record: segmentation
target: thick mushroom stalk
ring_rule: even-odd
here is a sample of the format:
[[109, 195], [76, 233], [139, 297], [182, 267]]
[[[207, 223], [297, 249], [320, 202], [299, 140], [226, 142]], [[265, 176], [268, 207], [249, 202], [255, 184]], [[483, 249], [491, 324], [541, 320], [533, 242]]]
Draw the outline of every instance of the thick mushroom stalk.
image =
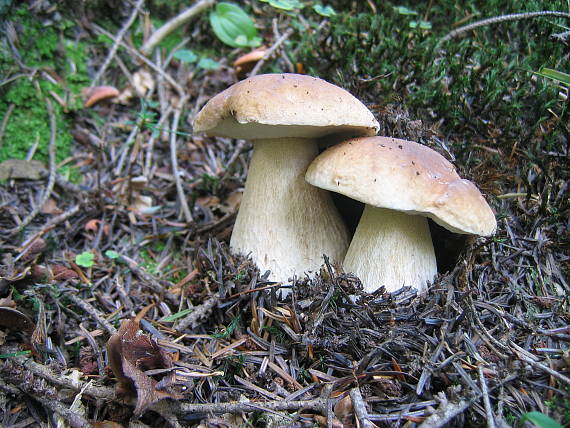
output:
[[382, 286], [386, 286], [386, 291], [391, 292], [405, 286], [418, 287], [420, 292], [424, 290], [428, 281], [432, 282], [437, 272], [436, 260], [427, 218], [383, 208], [377, 208], [367, 204], [344, 261], [344, 269], [357, 275], [361, 279], [365, 292], [373, 292]]
[[332, 202], [328, 193], [307, 183], [304, 179], [304, 174], [308, 165], [317, 155], [317, 144], [311, 140], [297, 138], [255, 140], [253, 154], [240, 207], [230, 242], [231, 248], [244, 254], [250, 254], [262, 271], [271, 270], [272, 274], [271, 278], [278, 281], [286, 281], [295, 273], [299, 274], [307, 270], [317, 270], [323, 262], [322, 257], [324, 253], [333, 260], [342, 260], [348, 246], [348, 235], [345, 227]]

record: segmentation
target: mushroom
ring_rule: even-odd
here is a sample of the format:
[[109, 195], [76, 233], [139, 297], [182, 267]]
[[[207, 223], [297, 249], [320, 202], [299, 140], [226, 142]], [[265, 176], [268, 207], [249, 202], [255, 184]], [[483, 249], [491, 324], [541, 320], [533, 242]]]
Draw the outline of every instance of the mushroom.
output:
[[262, 271], [271, 270], [271, 280], [286, 282], [292, 275], [320, 268], [323, 253], [333, 260], [342, 261], [348, 246], [348, 233], [327, 192], [309, 185], [304, 179], [306, 168], [318, 153], [317, 138], [325, 136], [355, 136], [376, 134], [378, 124], [369, 110], [347, 91], [318, 78], [294, 74], [267, 74], [248, 78], [233, 85], [210, 100], [198, 114], [194, 122], [194, 131], [212, 135], [252, 140], [254, 148], [240, 208], [236, 220], [229, 246], [235, 251], [250, 255]]
[[423, 291], [437, 273], [436, 261], [427, 218], [455, 233], [487, 236], [493, 234], [496, 228], [495, 215], [473, 182], [460, 178], [452, 164], [439, 154], [428, 147], [408, 141], [385, 137], [368, 137], [351, 139], [331, 147], [319, 155], [310, 165], [306, 174], [306, 180], [314, 186], [342, 194], [366, 204], [343, 264], [345, 270], [356, 274], [361, 279], [365, 292], [372, 292], [384, 285], [387, 291], [394, 291], [403, 286], [411, 286]]

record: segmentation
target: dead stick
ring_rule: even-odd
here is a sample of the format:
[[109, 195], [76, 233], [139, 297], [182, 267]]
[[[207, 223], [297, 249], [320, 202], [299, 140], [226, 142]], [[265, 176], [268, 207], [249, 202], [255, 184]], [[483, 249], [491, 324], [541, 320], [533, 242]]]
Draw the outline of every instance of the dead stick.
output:
[[187, 96], [180, 98], [179, 105], [174, 110], [171, 133], [170, 136], [170, 149], [172, 169], [176, 184], [177, 191], [181, 206], [182, 212], [187, 223], [191, 223], [193, 220], [184, 191], [178, 171], [177, 155], [176, 146], [178, 125], [183, 107], [187, 100]]
[[56, 413], [65, 419], [66, 423], [67, 421], [71, 427], [76, 428], [92, 428], [92, 424], [80, 414], [66, 407], [58, 401], [39, 394], [34, 394], [30, 392], [22, 391], [26, 394], [32, 396], [36, 400], [40, 402], [44, 406], [48, 409]]
[[[119, 45], [126, 49], [159, 74], [165, 78], [172, 86], [176, 90], [180, 96], [184, 96], [185, 92], [181, 85], [180, 85], [169, 75], [162, 69], [147, 58], [135, 49], [127, 44], [123, 41], [119, 41]], [[96, 32], [104, 35], [110, 38], [114, 41], [115, 40], [114, 35], [108, 32], [103, 28], [96, 24], [92, 24], [92, 25]]]
[[0, 124], [0, 148], [2, 145], [2, 141], [5, 131], [6, 128], [8, 124], [9, 119], [14, 109], [15, 105], [16, 104], [10, 104]]
[[174, 327], [176, 331], [182, 332], [189, 327], [193, 329], [195, 325], [199, 319], [208, 315], [214, 307], [220, 300], [219, 296], [216, 294], [209, 298], [202, 304], [194, 308], [192, 312], [188, 316], [184, 318]]
[[290, 28], [265, 52], [263, 56], [260, 60], [255, 66], [251, 72], [249, 76], [251, 77], [256, 75], [259, 71], [265, 62], [271, 57], [281, 44], [285, 42], [293, 33], [293, 29]]
[[288, 401], [284, 400], [267, 402], [235, 402], [225, 403], [203, 404], [180, 403], [179, 410], [183, 413], [234, 413], [249, 412], [259, 410], [287, 411], [304, 409], [317, 411], [325, 413], [327, 409], [327, 399], [321, 397], [311, 400], [302, 400]]
[[482, 394], [483, 396], [483, 401], [486, 413], [487, 423], [487, 428], [495, 428], [495, 424], [494, 417], [490, 401], [488, 389], [484, 374], [482, 365], [478, 365], [479, 380], [480, 380]]
[[562, 374], [539, 362], [535, 361], [519, 352], [515, 351], [518, 358], [526, 362], [534, 367], [539, 369], [556, 378], [570, 386], [570, 379]]
[[498, 16], [484, 19], [467, 25], [454, 30], [450, 32], [439, 41], [438, 45], [455, 37], [465, 32], [475, 29], [479, 27], [507, 21], [526, 19], [545, 16], [566, 17], [564, 18], [570, 19], [570, 13], [558, 11], [538, 11], [532, 12], [518, 13]]
[[152, 34], [150, 38], [146, 41], [141, 49], [143, 54], [148, 56], [157, 45], [167, 36], [173, 31], [213, 5], [216, 0], [203, 0], [199, 1], [191, 7], [185, 10], [181, 13], [168, 21]]
[[65, 388], [79, 391], [83, 390], [83, 393], [95, 398], [110, 401], [115, 399], [115, 393], [113, 388], [84, 383], [80, 382], [76, 383], [69, 378], [64, 377], [59, 374], [54, 373], [50, 368], [26, 358], [21, 357], [12, 359], [35, 375], [44, 379], [55, 385]]
[[116, 328], [109, 323], [99, 312], [98, 310], [75, 294], [73, 294], [77, 292], [73, 291], [75, 292], [66, 294], [66, 298], [67, 297], [76, 305], [86, 312], [96, 321], [98, 325], [102, 327], [111, 335], [115, 334], [117, 332]]
[[106, 70], [113, 59], [124, 36], [127, 31], [135, 20], [141, 7], [145, 0], [138, 0], [130, 16], [117, 35], [114, 39], [114, 43], [107, 56], [104, 62], [97, 73], [92, 82], [91, 86], [93, 87], [97, 85], [103, 74]]
[[356, 387], [351, 389], [349, 394], [352, 401], [353, 407], [357, 418], [362, 428], [373, 428], [373, 425], [369, 418], [368, 412], [366, 408], [366, 405], [359, 388]]
[[25, 227], [36, 217], [51, 194], [55, 183], [56, 167], [56, 162], [55, 155], [57, 136], [57, 128], [56, 119], [52, 104], [49, 98], [45, 98], [45, 101], [50, 121], [50, 139], [48, 145], [49, 174], [47, 186], [39, 202], [26, 218], [16, 227], [7, 232], [12, 236], [20, 231]]

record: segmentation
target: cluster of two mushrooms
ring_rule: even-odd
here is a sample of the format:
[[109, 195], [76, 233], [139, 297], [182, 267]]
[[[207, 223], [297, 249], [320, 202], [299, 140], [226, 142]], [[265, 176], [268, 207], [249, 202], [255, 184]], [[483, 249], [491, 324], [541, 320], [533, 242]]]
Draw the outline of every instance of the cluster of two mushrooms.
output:
[[[194, 131], [210, 135], [251, 140], [254, 148], [243, 195], [230, 243], [233, 250], [250, 256], [262, 271], [271, 270], [271, 280], [286, 282], [291, 276], [320, 269], [323, 253], [335, 261], [343, 261], [345, 271], [355, 273], [362, 281], [365, 291], [371, 292], [384, 285], [389, 292], [406, 285], [422, 289], [437, 273], [435, 256], [426, 216], [453, 232], [486, 235], [493, 233], [495, 226], [494, 215], [476, 187], [469, 181], [460, 179], [452, 165], [441, 156], [427, 147], [407, 141], [374, 136], [379, 126], [369, 110], [347, 91], [315, 77], [292, 74], [266, 74], [240, 81], [211, 99], [195, 118]], [[327, 191], [340, 193], [367, 204], [350, 246], [348, 232]], [[318, 154], [318, 141], [340, 141], [344, 141]]]

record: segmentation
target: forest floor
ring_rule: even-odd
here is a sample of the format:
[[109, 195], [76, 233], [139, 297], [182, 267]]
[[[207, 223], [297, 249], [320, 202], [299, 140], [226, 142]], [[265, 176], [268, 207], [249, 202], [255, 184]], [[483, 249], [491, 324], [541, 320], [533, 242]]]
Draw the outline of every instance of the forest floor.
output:
[[[163, 25], [189, 7], [185, 2], [156, 0], [78, 2], [72, 1], [0, 1], [2, 43], [0, 47], [0, 425], [5, 427], [314, 426], [351, 427], [533, 426], [570, 426], [569, 194], [570, 172], [569, 85], [543, 76], [551, 70], [570, 73], [568, 16], [546, 15], [490, 24], [444, 37], [464, 25], [502, 14], [549, 10], [570, 13], [566, 1], [411, 2], [373, 1], [235, 1], [255, 23], [258, 35], [247, 34], [239, 48], [225, 45], [214, 33], [208, 16], [221, 2], [198, 0], [198, 13], [156, 44], [148, 43]], [[266, 54], [252, 73], [293, 72], [316, 75], [348, 90], [368, 106], [382, 125], [379, 134], [420, 142], [439, 152], [455, 165], [460, 175], [476, 183], [496, 214], [498, 226], [495, 236], [465, 239], [432, 227], [440, 273], [425, 295], [410, 289], [364, 294], [358, 279], [325, 258], [320, 272], [309, 272], [286, 283], [274, 283], [247, 258], [231, 252], [228, 245], [251, 157], [250, 142], [193, 134], [191, 124], [198, 111], [212, 97], [246, 75], [232, 64], [259, 43]], [[118, 95], [96, 103], [88, 99], [104, 90]], [[280, 286], [293, 290], [286, 300], [277, 298]], [[359, 214], [346, 221], [354, 226]]]

